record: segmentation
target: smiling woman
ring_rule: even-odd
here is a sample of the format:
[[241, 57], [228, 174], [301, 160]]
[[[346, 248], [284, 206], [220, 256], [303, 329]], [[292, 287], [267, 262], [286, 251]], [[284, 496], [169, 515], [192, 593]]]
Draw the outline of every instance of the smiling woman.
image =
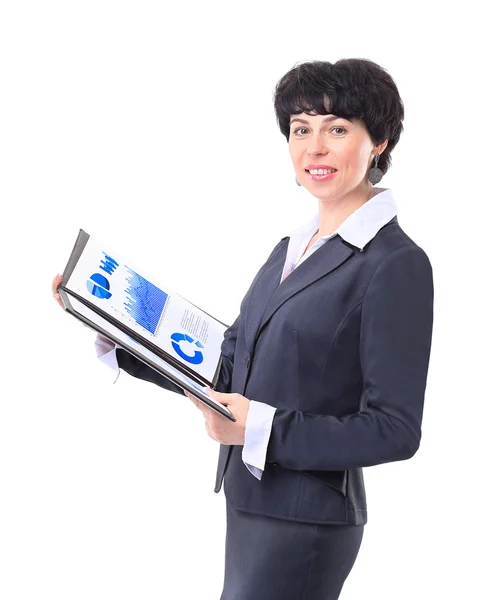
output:
[[242, 303], [239, 317], [228, 331], [222, 349], [233, 369], [219, 390], [246, 415], [242, 453], [224, 439], [230, 433], [215, 434], [217, 416], [209, 415], [209, 432], [221, 445], [215, 492], [220, 490], [223, 478], [227, 505], [226, 567], [222, 600], [275, 599], [336, 600], [359, 552], [367, 516], [362, 467], [410, 458], [418, 449], [431, 341], [433, 310], [432, 270], [426, 254], [399, 228], [391, 189], [373, 187], [391, 167], [391, 155], [403, 129], [404, 108], [394, 81], [382, 67], [365, 59], [343, 59], [335, 63], [313, 61], [295, 66], [277, 83], [274, 104], [280, 130], [286, 137], [298, 185], [302, 185], [318, 200], [318, 214], [309, 222], [279, 242], [253, 282]]
[[[274, 104], [280, 131], [285, 135], [297, 180], [317, 200], [318, 210], [313, 219], [279, 241], [251, 283], [234, 324], [226, 331], [222, 347], [222, 369], [213, 396], [228, 407], [237, 419], [234, 424], [195, 400], [203, 414], [208, 435], [221, 445], [214, 492], [224, 487], [227, 506], [224, 589], [220, 600], [336, 600], [358, 555], [368, 514], [362, 468], [410, 458], [418, 451], [431, 342], [433, 315], [433, 277], [427, 254], [399, 227], [392, 190], [373, 187], [391, 167], [391, 152], [400, 138], [404, 109], [394, 81], [382, 67], [365, 59], [344, 59], [337, 62], [310, 62], [295, 66], [276, 85]], [[180, 393], [179, 389], [123, 350], [109, 350], [117, 354], [115, 363], [132, 375]]]

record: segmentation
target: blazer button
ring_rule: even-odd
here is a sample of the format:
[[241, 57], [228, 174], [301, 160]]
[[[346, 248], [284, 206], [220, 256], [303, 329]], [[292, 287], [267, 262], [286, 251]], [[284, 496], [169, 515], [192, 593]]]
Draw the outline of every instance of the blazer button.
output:
[[248, 355], [245, 356], [245, 361], [246, 367], [248, 370], [250, 363], [250, 356]]

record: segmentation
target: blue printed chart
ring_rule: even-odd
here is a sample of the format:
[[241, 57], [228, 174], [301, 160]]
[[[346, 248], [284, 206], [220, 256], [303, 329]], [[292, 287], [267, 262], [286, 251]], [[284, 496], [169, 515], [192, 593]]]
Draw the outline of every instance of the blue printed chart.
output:
[[136, 323], [154, 335], [156, 334], [165, 305], [168, 298], [168, 294], [128, 267], [126, 266], [127, 273], [126, 278], [127, 286], [124, 291], [126, 298], [124, 305], [126, 311]]

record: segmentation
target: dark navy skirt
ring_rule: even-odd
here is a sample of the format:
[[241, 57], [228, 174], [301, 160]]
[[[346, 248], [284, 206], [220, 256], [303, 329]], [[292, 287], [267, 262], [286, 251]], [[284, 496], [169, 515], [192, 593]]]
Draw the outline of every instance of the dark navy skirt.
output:
[[257, 515], [233, 508], [227, 500], [227, 524], [225, 554], [225, 570], [224, 587], [220, 600], [337, 600], [345, 581], [353, 566], [361, 545], [364, 525], [311, 524]]

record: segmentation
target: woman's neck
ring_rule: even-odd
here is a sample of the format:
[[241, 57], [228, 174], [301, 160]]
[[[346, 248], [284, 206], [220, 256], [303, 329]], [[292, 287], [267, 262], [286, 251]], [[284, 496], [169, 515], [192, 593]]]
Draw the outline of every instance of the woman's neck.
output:
[[375, 188], [370, 185], [370, 188], [366, 188], [362, 190], [354, 190], [352, 194], [345, 197], [337, 201], [325, 201], [319, 200], [319, 228], [316, 234], [316, 239], [330, 234], [336, 230], [349, 216], [375, 195], [384, 189], [382, 188]]

